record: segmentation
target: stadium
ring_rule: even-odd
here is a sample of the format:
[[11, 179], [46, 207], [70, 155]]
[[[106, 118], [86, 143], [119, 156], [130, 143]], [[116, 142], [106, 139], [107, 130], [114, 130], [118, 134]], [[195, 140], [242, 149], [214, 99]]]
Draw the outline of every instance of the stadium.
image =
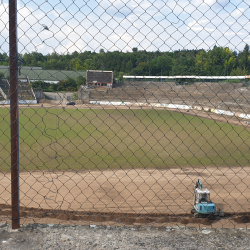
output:
[[[248, 195], [241, 196], [249, 177], [244, 177], [248, 169], [250, 141], [248, 123], [250, 108], [248, 101], [249, 91], [247, 76], [228, 79], [215, 79], [209, 82], [209, 77], [187, 84], [181, 84], [177, 81], [156, 81], [156, 77], [144, 78], [127, 76], [128, 80], [107, 89], [102, 86], [82, 88], [85, 92], [85, 99], [78, 102], [75, 106], [69, 107], [51, 102], [40, 104], [21, 106], [20, 125], [20, 154], [21, 200], [25, 209], [38, 208], [32, 215], [39, 221], [44, 221], [39, 215], [49, 209], [60, 210], [56, 219], [61, 219], [62, 213], [67, 215], [67, 220], [71, 220], [73, 211], [80, 222], [82, 217], [87, 218], [85, 213], [91, 213], [91, 219], [104, 222], [107, 214], [121, 214], [125, 221], [139, 222], [138, 216], [144, 214], [144, 221], [151, 223], [187, 223], [191, 225], [197, 223], [207, 223], [205, 219], [196, 220], [189, 216], [193, 198], [193, 185], [197, 178], [204, 180], [211, 192], [213, 200], [229, 217], [213, 222], [215, 227], [222, 223], [226, 227], [233, 227], [239, 217], [248, 211], [247, 205]], [[8, 184], [9, 176], [5, 174], [2, 178], [5, 189], [1, 204], [6, 199], [10, 191]], [[1, 166], [4, 171], [8, 171], [9, 159], [5, 152]], [[9, 138], [5, 132], [3, 145], [9, 144]], [[2, 117], [6, 117], [7, 110], [1, 109]], [[239, 179], [244, 179], [243, 185], [238, 185]], [[6, 122], [4, 131], [9, 129]], [[228, 82], [237, 79], [236, 83]], [[189, 77], [184, 77], [186, 83]], [[110, 223], [116, 223], [112, 218]], [[220, 185], [216, 182], [220, 178]], [[170, 219], [171, 213], [174, 218]], [[235, 190], [232, 195], [231, 190]]]

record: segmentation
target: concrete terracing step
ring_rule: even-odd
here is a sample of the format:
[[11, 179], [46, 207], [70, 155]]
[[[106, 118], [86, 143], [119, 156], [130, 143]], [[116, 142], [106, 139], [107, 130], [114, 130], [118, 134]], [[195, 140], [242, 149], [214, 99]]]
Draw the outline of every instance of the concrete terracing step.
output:
[[31, 89], [31, 85], [29, 83], [27, 79], [27, 82], [23, 81], [19, 81], [19, 87], [18, 85], [19, 91], [19, 100], [35, 100], [35, 98], [33, 94]]
[[200, 106], [228, 110], [238, 111], [242, 112], [244, 108], [250, 112], [250, 87], [244, 87], [243, 83], [215, 83], [207, 82], [197, 83], [190, 85], [176, 85], [173, 83], [139, 82], [125, 82], [125, 83], [114, 87], [113, 89], [109, 89], [106, 93], [97, 89], [94, 91], [90, 90], [90, 100], [101, 101], [119, 101], [126, 102], [169, 103], [196, 106]]
[[[32, 92], [31, 87], [28, 82], [24, 82], [20, 81], [18, 83], [18, 92], [19, 90], [18, 96], [19, 100], [35, 100], [35, 98]], [[4, 80], [0, 79], [0, 87], [2, 90], [4, 94], [4, 96], [0, 92], [0, 97], [2, 100], [1, 96], [5, 97], [3, 98], [9, 100], [10, 98], [10, 87], [8, 82]]]

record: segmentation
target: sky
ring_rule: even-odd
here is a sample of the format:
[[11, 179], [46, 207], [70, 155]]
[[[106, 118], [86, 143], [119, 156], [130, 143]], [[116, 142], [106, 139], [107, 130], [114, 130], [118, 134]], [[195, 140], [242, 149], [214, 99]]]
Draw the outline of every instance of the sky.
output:
[[[35, 51], [45, 54], [56, 52], [62, 54], [75, 52], [94, 51], [99, 52], [100, 48], [106, 51], [131, 51], [136, 46], [139, 50], [156, 51], [172, 51], [186, 49], [212, 49], [214, 45], [226, 47], [236, 51], [242, 51], [246, 43], [250, 44], [249, 32], [250, 28], [250, 22], [248, 18], [250, 14], [250, 0], [244, 0], [120, 0], [49, 0], [34, 1], [27, 0], [21, 1], [17, 0], [18, 14], [18, 49], [21, 54], [30, 53]], [[8, 36], [9, 32], [8, 23], [8, 1], [0, 0], [0, 53], [8, 53], [9, 47]], [[45, 24], [49, 30], [44, 29]]]

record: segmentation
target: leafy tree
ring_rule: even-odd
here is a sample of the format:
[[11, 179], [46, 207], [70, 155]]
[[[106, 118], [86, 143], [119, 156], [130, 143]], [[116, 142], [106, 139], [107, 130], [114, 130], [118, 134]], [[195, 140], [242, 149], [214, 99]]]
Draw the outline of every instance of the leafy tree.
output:
[[145, 62], [140, 62], [138, 66], [135, 68], [131, 70], [131, 74], [134, 75], [149, 75], [149, 65]]
[[35, 89], [41, 89], [45, 91], [49, 91], [50, 83], [49, 83], [42, 81], [33, 81], [35, 82], [31, 82], [32, 87]]
[[48, 91], [53, 92], [57, 92], [59, 87], [59, 85], [57, 84], [50, 84], [49, 89], [48, 87]]
[[[248, 44], [246, 44], [242, 52], [237, 53], [226, 47], [221, 47], [215, 46], [210, 50], [181, 50], [170, 52], [161, 52], [159, 51], [151, 52], [144, 50], [139, 50], [136, 47], [132, 48], [132, 52], [110, 51], [104, 52], [104, 49], [100, 49], [99, 53], [88, 51], [63, 54], [53, 53], [46, 55], [36, 52], [27, 53], [19, 56], [23, 59], [22, 66], [40, 66], [44, 69], [85, 71], [86, 70], [112, 70], [117, 79], [120, 71], [127, 75], [212, 75], [229, 75], [236, 70], [246, 70], [247, 73], [250, 73], [250, 49]], [[9, 65], [9, 56], [5, 53], [0, 54], [0, 65]], [[65, 89], [64, 84], [60, 85], [60, 89]], [[75, 87], [79, 85], [77, 82]]]
[[77, 89], [76, 80], [72, 78], [68, 78], [65, 80], [63, 80], [59, 82], [60, 88], [61, 86], [61, 91], [76, 91]]
[[138, 52], [138, 48], [134, 47], [135, 48], [132, 48], [133, 53], [134, 53]]
[[81, 85], [86, 85], [86, 78], [82, 76], [78, 76], [76, 81], [77, 89], [78, 90], [80, 86]]
[[246, 44], [242, 52], [240, 53], [239, 54], [238, 59], [239, 65], [241, 69], [246, 69], [249, 73], [250, 69], [250, 55], [249, 46], [250, 45]]
[[133, 68], [133, 64], [131, 60], [128, 60], [130, 61], [126, 62], [124, 69], [125, 72], [128, 72], [132, 70]]
[[117, 79], [118, 83], [123, 81], [123, 78], [124, 72], [119, 72]]
[[229, 68], [233, 68], [233, 66], [234, 66], [236, 62], [236, 58], [234, 53], [233, 52], [233, 51], [226, 47], [225, 49], [224, 47], [224, 61], [223, 59], [224, 63], [225, 71], [224, 75], [228, 75]]
[[72, 59], [70, 62], [70, 66], [71, 70], [80, 71], [85, 70], [83, 63], [80, 59], [76, 58]]
[[74, 100], [78, 100], [78, 94], [76, 93], [74, 93], [72, 99]]
[[228, 75], [228, 72], [229, 68], [234, 66], [236, 62], [236, 58], [234, 56], [230, 56], [232, 57], [228, 58], [228, 61], [226, 58], [224, 62], [225, 70], [225, 74], [223, 75]]
[[88, 70], [95, 69], [94, 65], [94, 61], [92, 59], [88, 59], [84, 61], [86, 62], [83, 63], [83, 68], [84, 70]]
[[78, 57], [79, 53], [76, 51], [75, 50], [72, 54], [73, 59], [74, 58]]
[[192, 75], [194, 71], [194, 58], [190, 57], [186, 52], [182, 52], [173, 60], [172, 69], [172, 75]]
[[208, 55], [204, 50], [202, 50], [198, 52], [195, 58], [195, 75], [207, 75], [208, 73], [209, 66]]
[[246, 69], [242, 69], [239, 67], [236, 68], [232, 70], [230, 75], [233, 76], [243, 76], [247, 75], [247, 70]]
[[170, 74], [172, 67], [172, 58], [170, 56], [166, 55], [160, 55], [157, 59], [153, 59], [155, 60], [155, 75], [168, 76]]

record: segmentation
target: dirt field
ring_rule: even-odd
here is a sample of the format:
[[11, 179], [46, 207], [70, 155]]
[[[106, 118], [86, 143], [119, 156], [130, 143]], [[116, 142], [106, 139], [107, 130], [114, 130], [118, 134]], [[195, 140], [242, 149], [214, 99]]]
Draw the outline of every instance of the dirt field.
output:
[[[36, 207], [40, 212], [38, 217], [46, 218], [52, 210], [69, 211], [75, 211], [83, 216], [86, 212], [94, 218], [96, 214], [116, 214], [121, 217], [128, 213], [132, 215], [135, 214], [150, 217], [167, 215], [168, 216], [185, 216], [190, 217], [190, 210], [192, 206], [193, 198], [193, 186], [198, 177], [206, 187], [210, 189], [212, 201], [221, 209], [226, 213], [235, 214], [244, 214], [250, 211], [250, 194], [249, 190], [250, 176], [248, 175], [250, 167], [236, 167], [234, 168], [210, 168], [204, 169], [200, 168], [196, 169], [192, 168], [164, 170], [148, 169], [136, 169], [130, 170], [79, 172], [24, 172], [20, 174], [20, 186], [21, 206], [26, 208], [25, 212], [26, 218]], [[1, 194], [0, 204], [10, 204], [10, 174], [0, 174], [1, 185], [0, 183]], [[56, 218], [55, 213], [51, 218], [66, 219], [58, 213]], [[0, 211], [9, 210], [8, 205], [4, 205]]]

